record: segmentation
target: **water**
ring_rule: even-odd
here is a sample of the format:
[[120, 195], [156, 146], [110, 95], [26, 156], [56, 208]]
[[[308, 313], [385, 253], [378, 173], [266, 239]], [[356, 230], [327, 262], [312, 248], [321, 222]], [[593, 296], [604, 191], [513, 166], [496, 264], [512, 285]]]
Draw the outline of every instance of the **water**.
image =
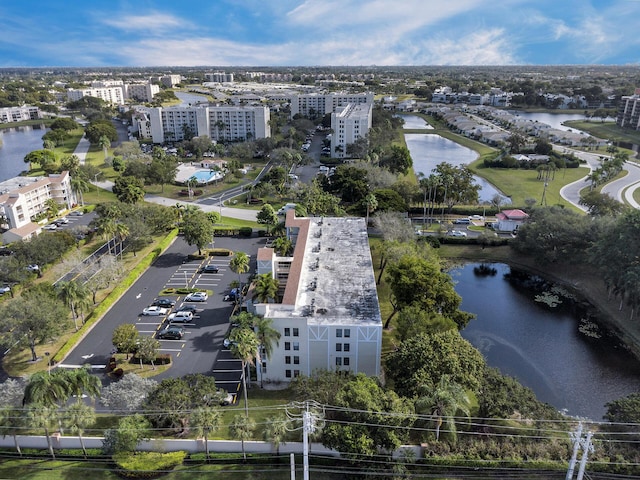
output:
[[402, 129], [433, 129], [433, 127], [421, 117], [414, 115], [397, 115], [405, 121]]
[[[467, 165], [476, 160], [478, 156], [476, 152], [470, 149], [438, 135], [430, 134], [405, 134], [405, 140], [413, 161], [413, 168], [416, 173], [422, 173], [428, 176], [435, 167], [442, 162], [446, 162], [456, 166]], [[479, 203], [488, 202], [497, 194], [503, 198], [503, 203], [510, 203], [510, 200], [502, 194], [492, 185], [481, 177], [474, 176], [475, 181], [481, 186], [479, 193]]]
[[209, 170], [198, 170], [189, 178], [197, 180], [200, 183], [205, 184], [211, 182], [215, 180], [220, 180], [222, 177], [221, 173]]
[[206, 96], [198, 94], [188, 92], [174, 91], [174, 93], [181, 102], [180, 107], [184, 107], [195, 106], [197, 103], [208, 102], [208, 98]]
[[0, 129], [0, 182], [17, 176], [29, 166], [24, 163], [24, 157], [32, 151], [43, 148], [42, 136], [46, 133], [47, 129], [43, 125], [37, 126], [23, 126], [4, 129]]
[[490, 366], [498, 368], [503, 373], [514, 377], [534, 391], [539, 399], [559, 409], [566, 409], [568, 414], [600, 420], [606, 411], [605, 403], [638, 391], [640, 384], [640, 363], [624, 350], [606, 339], [594, 340], [578, 332], [578, 319], [566, 310], [552, 310], [534, 301], [532, 292], [514, 288], [503, 276], [510, 271], [510, 267], [503, 264], [491, 264], [497, 271], [496, 276], [477, 276], [473, 269], [480, 264], [467, 264], [452, 271], [457, 291], [463, 298], [461, 309], [478, 315], [462, 332], [463, 336], [482, 352]]

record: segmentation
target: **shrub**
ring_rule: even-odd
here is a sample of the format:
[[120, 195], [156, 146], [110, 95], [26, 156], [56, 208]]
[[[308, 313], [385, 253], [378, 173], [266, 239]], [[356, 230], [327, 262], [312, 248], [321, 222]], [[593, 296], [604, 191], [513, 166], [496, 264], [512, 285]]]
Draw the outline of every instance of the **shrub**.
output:
[[251, 237], [253, 230], [251, 227], [241, 227], [238, 232], [240, 236], [247, 237]]
[[168, 470], [170, 470], [183, 463], [187, 453], [182, 451], [164, 453], [154, 452], [118, 453], [112, 457], [118, 468], [118, 475], [127, 478], [154, 478]]
[[209, 256], [229, 256], [232, 254], [231, 250], [222, 248], [217, 248], [213, 249], [210, 249], [208, 252]]

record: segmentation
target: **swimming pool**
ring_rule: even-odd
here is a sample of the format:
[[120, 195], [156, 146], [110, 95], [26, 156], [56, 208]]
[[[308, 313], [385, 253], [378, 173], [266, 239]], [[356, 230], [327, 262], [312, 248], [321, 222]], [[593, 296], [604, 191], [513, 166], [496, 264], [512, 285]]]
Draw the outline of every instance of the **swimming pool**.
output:
[[203, 184], [207, 184], [216, 180], [222, 179], [222, 176], [220, 172], [209, 170], [198, 170], [188, 179], [195, 179], [198, 183]]

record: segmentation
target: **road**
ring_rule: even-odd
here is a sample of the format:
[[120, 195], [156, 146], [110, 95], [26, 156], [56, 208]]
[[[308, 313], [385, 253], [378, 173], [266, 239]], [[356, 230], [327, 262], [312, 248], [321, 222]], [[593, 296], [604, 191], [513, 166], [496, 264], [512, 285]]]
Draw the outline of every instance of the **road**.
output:
[[[137, 281], [124, 294], [68, 355], [60, 366], [71, 367], [89, 364], [98, 372], [106, 365], [113, 349], [112, 334], [116, 327], [123, 324], [135, 324], [141, 335], [155, 335], [156, 331], [167, 324], [163, 317], [142, 316], [141, 312], [167, 287], [195, 287], [213, 291], [206, 302], [194, 304], [200, 309], [193, 324], [185, 325], [186, 334], [182, 340], [161, 340], [160, 353], [171, 353], [173, 363], [171, 368], [153, 379], [160, 380], [167, 377], [180, 377], [191, 373], [214, 374], [217, 384], [233, 393], [238, 394], [240, 375], [240, 364], [223, 345], [223, 340], [228, 331], [232, 304], [223, 300], [224, 295], [228, 292], [230, 283], [239, 277], [228, 268], [231, 257], [211, 257], [202, 261], [186, 261], [186, 255], [195, 251], [180, 236]], [[249, 239], [226, 237], [215, 237], [215, 246], [244, 251], [252, 257], [251, 271], [255, 270], [255, 259], [258, 248], [264, 245], [266, 239], [254, 237]], [[219, 274], [199, 274], [200, 266], [209, 263], [219, 266]], [[177, 307], [185, 298], [180, 296], [170, 296], [177, 300]]]

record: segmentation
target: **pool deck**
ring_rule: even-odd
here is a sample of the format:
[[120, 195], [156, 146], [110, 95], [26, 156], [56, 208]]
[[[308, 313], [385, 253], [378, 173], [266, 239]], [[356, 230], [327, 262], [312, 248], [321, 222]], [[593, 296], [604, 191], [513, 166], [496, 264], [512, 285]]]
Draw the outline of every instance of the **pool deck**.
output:
[[184, 183], [190, 178], [198, 171], [209, 170], [199, 164], [184, 163], [179, 165], [178, 164], [178, 169], [176, 175], [176, 182]]

